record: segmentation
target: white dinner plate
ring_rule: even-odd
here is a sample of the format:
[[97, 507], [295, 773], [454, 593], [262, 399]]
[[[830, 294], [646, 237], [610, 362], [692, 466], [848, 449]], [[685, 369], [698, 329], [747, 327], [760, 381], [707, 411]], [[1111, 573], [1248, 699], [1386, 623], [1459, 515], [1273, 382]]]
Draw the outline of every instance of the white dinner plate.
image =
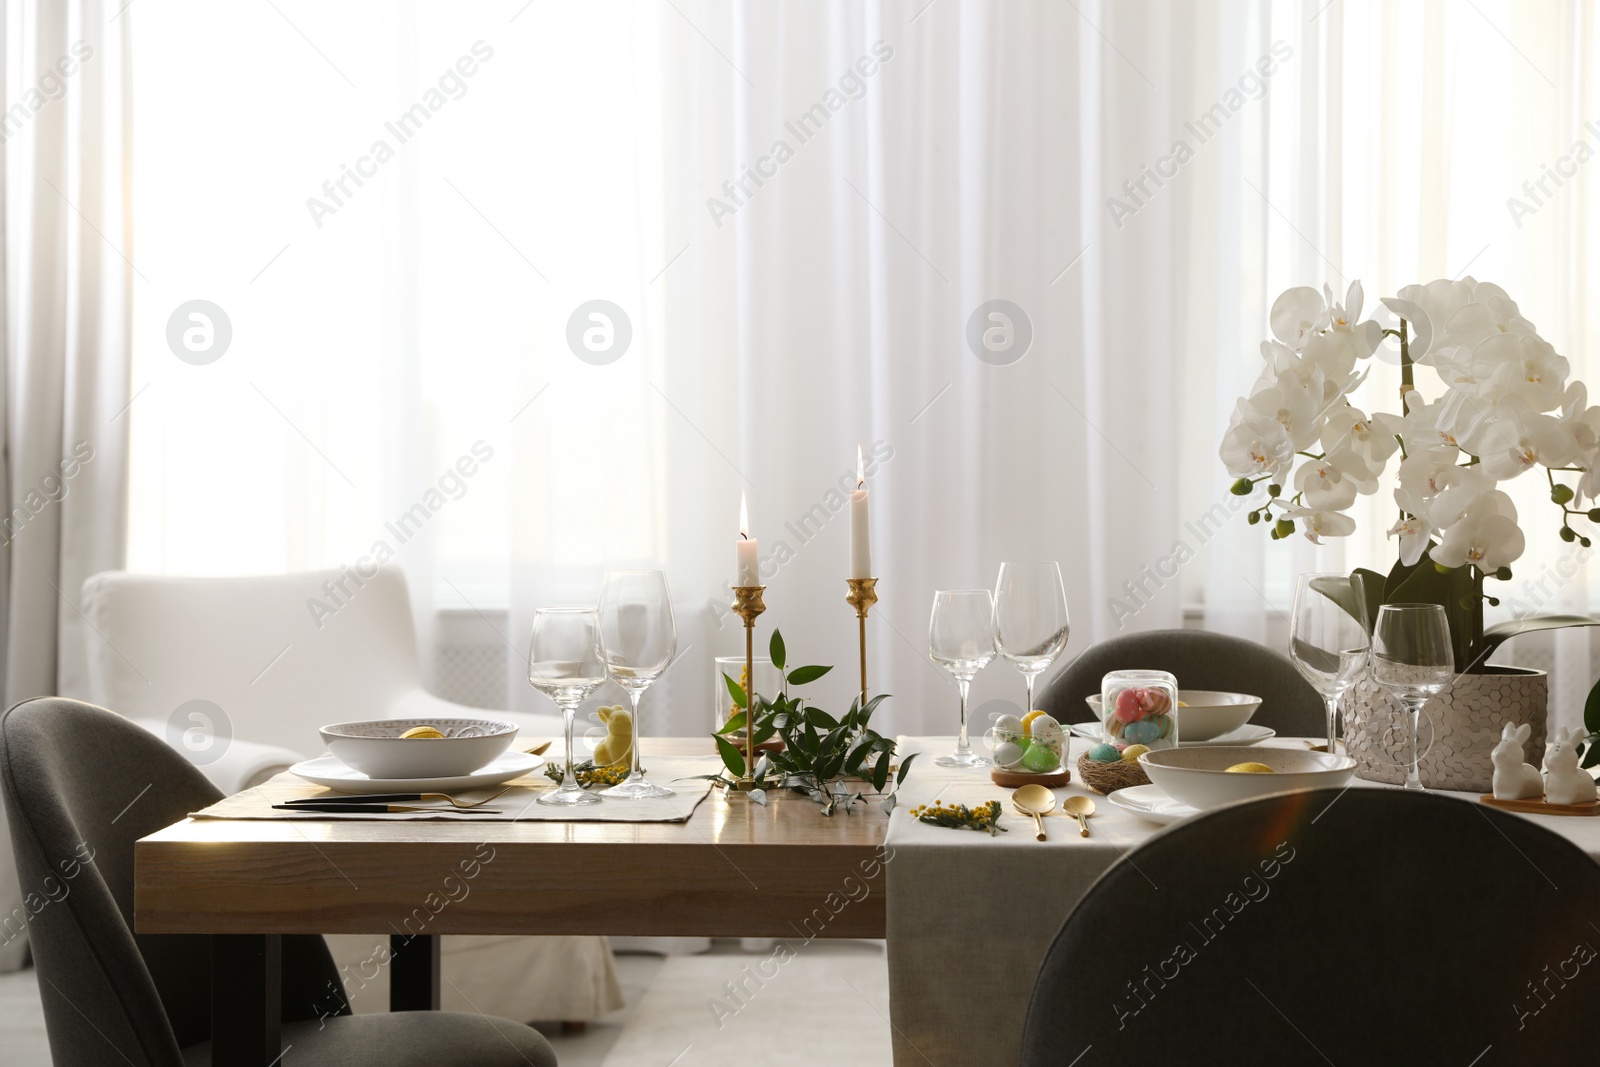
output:
[[1146, 785], [1118, 789], [1107, 796], [1108, 801], [1114, 805], [1147, 820], [1160, 824], [1167, 824], [1198, 813], [1197, 809], [1180, 803], [1172, 798], [1157, 786]]
[[523, 752], [510, 752], [503, 755], [471, 774], [453, 777], [404, 779], [374, 779], [350, 767], [332, 755], [326, 755], [294, 765], [290, 772], [316, 784], [344, 793], [399, 793], [422, 792], [451, 793], [496, 785], [522, 776], [540, 767], [545, 761], [543, 757]]
[[[1263, 726], [1247, 723], [1234, 731], [1206, 741], [1179, 741], [1179, 747], [1202, 746], [1246, 746], [1258, 744], [1276, 736], [1275, 730]], [[1069, 730], [1074, 736], [1097, 743], [1103, 740], [1102, 726], [1096, 722], [1070, 724]]]

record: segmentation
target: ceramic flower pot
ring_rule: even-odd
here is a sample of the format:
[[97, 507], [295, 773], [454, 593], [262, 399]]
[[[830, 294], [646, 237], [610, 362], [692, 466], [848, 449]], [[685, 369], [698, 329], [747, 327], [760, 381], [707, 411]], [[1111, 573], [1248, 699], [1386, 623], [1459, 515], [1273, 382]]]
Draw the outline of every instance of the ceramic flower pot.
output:
[[[1544, 671], [1504, 667], [1495, 673], [1462, 675], [1425, 706], [1421, 718], [1419, 771], [1426, 788], [1484, 793], [1491, 791], [1493, 767], [1490, 754], [1506, 723], [1530, 725], [1532, 734], [1525, 748], [1525, 758], [1536, 765], [1541, 761], [1545, 748], [1548, 678]], [[1346, 750], [1357, 762], [1356, 775], [1369, 780], [1397, 784], [1404, 782], [1409, 760], [1409, 718], [1401, 705], [1367, 676], [1348, 692], [1342, 705]]]

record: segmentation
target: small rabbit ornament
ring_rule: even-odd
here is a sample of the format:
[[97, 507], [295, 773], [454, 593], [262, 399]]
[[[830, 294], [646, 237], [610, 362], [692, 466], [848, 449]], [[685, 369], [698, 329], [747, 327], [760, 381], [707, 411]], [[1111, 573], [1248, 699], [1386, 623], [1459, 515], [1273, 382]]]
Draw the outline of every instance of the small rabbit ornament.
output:
[[1531, 725], [1506, 723], [1503, 728], [1501, 739], [1493, 748], [1491, 756], [1494, 767], [1492, 779], [1492, 792], [1495, 799], [1510, 800], [1538, 798], [1544, 791], [1544, 784], [1539, 772], [1535, 767], [1523, 761], [1524, 745], [1531, 735]]
[[1563, 805], [1593, 803], [1597, 798], [1596, 780], [1578, 766], [1579, 756], [1577, 745], [1588, 733], [1580, 727], [1561, 727], [1557, 732], [1544, 764], [1546, 775], [1545, 791], [1547, 803]]

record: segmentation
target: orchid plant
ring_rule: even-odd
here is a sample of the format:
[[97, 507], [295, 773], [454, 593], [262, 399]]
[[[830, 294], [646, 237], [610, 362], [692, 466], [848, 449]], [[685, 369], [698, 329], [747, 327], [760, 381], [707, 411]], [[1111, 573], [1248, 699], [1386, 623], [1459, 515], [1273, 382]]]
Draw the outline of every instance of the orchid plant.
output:
[[[1589, 547], [1591, 538], [1572, 527], [1574, 516], [1600, 522], [1600, 507], [1582, 508], [1600, 494], [1600, 406], [1590, 406], [1583, 382], [1568, 382], [1569, 362], [1544, 340], [1502, 288], [1467, 277], [1408, 286], [1380, 302], [1395, 319], [1392, 325], [1362, 316], [1364, 295], [1360, 281], [1352, 282], [1341, 304], [1329, 288], [1294, 287], [1278, 297], [1269, 314], [1273, 338], [1261, 344], [1265, 365], [1249, 396], [1239, 401], [1219, 451], [1240, 496], [1262, 495], [1247, 521], [1266, 526], [1275, 541], [1300, 531], [1313, 542], [1353, 534], [1357, 523], [1346, 513], [1360, 495], [1374, 495], [1390, 461], [1398, 455], [1394, 497], [1399, 516], [1387, 534], [1396, 541], [1399, 561], [1388, 576], [1360, 570], [1368, 621], [1382, 602], [1440, 602], [1449, 613], [1458, 671], [1481, 671], [1493, 648], [1518, 632], [1596, 622], [1584, 616], [1522, 617], [1485, 630], [1482, 607], [1500, 602], [1483, 591], [1486, 578], [1508, 581], [1527, 544], [1516, 508], [1500, 485], [1540, 468], [1548, 481], [1551, 503], [1560, 510], [1559, 538]], [[1402, 412], [1367, 412], [1351, 403], [1350, 395], [1367, 377], [1362, 364], [1377, 354], [1390, 359], [1397, 343]], [[1414, 383], [1418, 365], [1432, 369], [1443, 389], [1429, 401]]]

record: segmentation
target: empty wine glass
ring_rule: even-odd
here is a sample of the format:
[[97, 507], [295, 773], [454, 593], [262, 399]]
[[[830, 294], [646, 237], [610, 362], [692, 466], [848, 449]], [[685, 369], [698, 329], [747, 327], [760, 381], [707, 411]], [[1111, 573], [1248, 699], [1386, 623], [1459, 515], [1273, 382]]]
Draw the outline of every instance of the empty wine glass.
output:
[[1372, 637], [1372, 670], [1374, 681], [1401, 702], [1409, 713], [1411, 724], [1409, 743], [1409, 769], [1405, 784], [1406, 790], [1423, 791], [1419, 770], [1418, 739], [1421, 711], [1429, 698], [1439, 693], [1452, 680], [1454, 659], [1447, 616], [1441, 604], [1385, 604], [1379, 610]]
[[1059, 566], [1054, 562], [1006, 562], [1001, 564], [995, 592], [994, 630], [1000, 654], [1024, 676], [1027, 695], [1026, 711], [1034, 711], [1034, 684], [1037, 676], [1047, 670], [1064, 649], [1069, 633], [1068, 610]]
[[559, 789], [538, 796], [537, 802], [542, 804], [572, 806], [600, 803], [601, 798], [582, 789], [575, 780], [573, 724], [576, 712], [583, 701], [602, 685], [606, 677], [600, 654], [598, 613], [593, 608], [542, 608], [535, 611], [530, 645], [528, 674], [530, 685], [554, 701], [563, 714], [565, 729], [565, 773]]
[[956, 748], [952, 754], [936, 758], [935, 763], [944, 766], [973, 767], [989, 765], [990, 761], [973, 752], [968, 739], [967, 712], [970, 682], [996, 655], [993, 616], [993, 598], [988, 590], [941, 590], [935, 592], [929, 629], [929, 649], [931, 658], [951, 674], [958, 686], [960, 697], [960, 728]]
[[1344, 692], [1358, 680], [1368, 663], [1371, 644], [1366, 624], [1366, 603], [1360, 576], [1332, 574], [1303, 574], [1298, 579], [1291, 622], [1290, 657], [1302, 676], [1325, 699], [1327, 723], [1327, 751], [1335, 754], [1339, 702]]
[[675, 791], [649, 781], [641, 768], [640, 748], [643, 735], [639, 715], [641, 694], [668, 668], [676, 651], [676, 634], [668, 587], [664, 574], [658, 571], [618, 571], [606, 573], [599, 608], [601, 653], [608, 676], [628, 693], [632, 705], [633, 731], [631, 772], [623, 782], [604, 791], [603, 795], [631, 799], [672, 796]]

